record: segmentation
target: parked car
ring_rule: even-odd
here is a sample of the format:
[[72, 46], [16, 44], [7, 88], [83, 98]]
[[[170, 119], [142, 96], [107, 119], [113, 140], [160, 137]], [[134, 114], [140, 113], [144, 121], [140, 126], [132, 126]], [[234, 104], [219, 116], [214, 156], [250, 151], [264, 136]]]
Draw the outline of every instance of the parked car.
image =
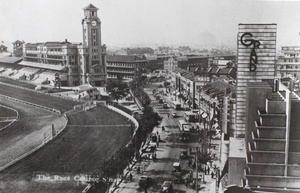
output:
[[173, 183], [170, 181], [165, 181], [162, 186], [162, 192], [165, 193], [171, 193], [173, 190]]
[[187, 150], [181, 150], [180, 154], [180, 158], [183, 159], [187, 158], [188, 156]]
[[177, 116], [178, 115], [174, 112], [173, 111], [172, 115], [175, 119]]
[[151, 178], [148, 176], [141, 176], [139, 179], [138, 185], [140, 186], [138, 187], [143, 187], [141, 188], [148, 187], [149, 186], [151, 182]]

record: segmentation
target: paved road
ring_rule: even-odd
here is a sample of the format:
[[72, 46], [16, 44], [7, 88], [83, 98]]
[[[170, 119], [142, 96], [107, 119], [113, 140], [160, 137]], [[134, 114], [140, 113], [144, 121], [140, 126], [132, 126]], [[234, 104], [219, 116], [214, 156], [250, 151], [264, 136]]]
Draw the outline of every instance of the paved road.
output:
[[[157, 128], [154, 128], [154, 132], [158, 132], [160, 136], [161, 140], [156, 151], [157, 156], [157, 160], [153, 161], [148, 159], [144, 159], [140, 162], [136, 163], [129, 172], [133, 175], [132, 181], [129, 181], [129, 175], [128, 171], [124, 172], [128, 174], [119, 186], [114, 192], [130, 193], [139, 192], [146, 192], [144, 189], [139, 187], [138, 183], [140, 176], [148, 176], [153, 180], [147, 191], [148, 192], [161, 192], [163, 181], [169, 180], [173, 181], [175, 177], [172, 173], [174, 162], [179, 162], [182, 167], [182, 178], [186, 179], [190, 171], [192, 170], [194, 179], [196, 175], [195, 168], [188, 165], [189, 158], [194, 161], [196, 147], [201, 146], [198, 142], [199, 136], [198, 134], [192, 134], [190, 142], [184, 142], [180, 141], [180, 132], [178, 124], [178, 119], [183, 119], [182, 115], [183, 111], [176, 111], [170, 108], [164, 109], [160, 103], [156, 100], [152, 94], [152, 90], [155, 88], [158, 92], [164, 88], [158, 88], [158, 85], [153, 84], [146, 87], [145, 91], [149, 94], [152, 101], [151, 103], [155, 111], [159, 113], [163, 118], [161, 125]], [[201, 192], [214, 192], [213, 188], [209, 187], [214, 180], [209, 175], [205, 175], [204, 179], [205, 183], [203, 183], [203, 172], [199, 172], [199, 185], [201, 188]], [[195, 192], [195, 190], [185, 185], [184, 181], [183, 179], [181, 184], [174, 184], [174, 192], [182, 193], [187, 192]], [[188, 151], [188, 159], [180, 159], [180, 151], [184, 149]], [[164, 95], [163, 98], [167, 103], [171, 104], [171, 99]], [[175, 118], [171, 116], [171, 112], [176, 112], [178, 116]], [[136, 173], [138, 166], [142, 170], [141, 174]], [[165, 126], [165, 131], [162, 131], [162, 126]], [[212, 150], [217, 154], [216, 150]], [[191, 147], [192, 152], [189, 151]]]

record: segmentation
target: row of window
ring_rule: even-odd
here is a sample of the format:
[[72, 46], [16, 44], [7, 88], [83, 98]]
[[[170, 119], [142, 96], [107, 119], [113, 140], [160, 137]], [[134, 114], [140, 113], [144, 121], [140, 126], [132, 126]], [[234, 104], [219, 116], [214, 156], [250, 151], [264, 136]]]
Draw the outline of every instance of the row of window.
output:
[[298, 62], [298, 59], [284, 59], [284, 62]]
[[[122, 78], [127, 79], [132, 79], [133, 77], [134, 76], [129, 76], [126, 75], [122, 76]], [[117, 78], [117, 76], [116, 75], [112, 75], [108, 74], [108, 78]]]

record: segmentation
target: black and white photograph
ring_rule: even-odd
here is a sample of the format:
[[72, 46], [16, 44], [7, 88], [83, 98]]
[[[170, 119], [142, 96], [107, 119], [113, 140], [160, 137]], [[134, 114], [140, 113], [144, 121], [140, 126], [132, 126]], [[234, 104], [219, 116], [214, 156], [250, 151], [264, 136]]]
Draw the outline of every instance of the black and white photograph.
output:
[[0, 0], [0, 193], [298, 193], [300, 189], [300, 0]]

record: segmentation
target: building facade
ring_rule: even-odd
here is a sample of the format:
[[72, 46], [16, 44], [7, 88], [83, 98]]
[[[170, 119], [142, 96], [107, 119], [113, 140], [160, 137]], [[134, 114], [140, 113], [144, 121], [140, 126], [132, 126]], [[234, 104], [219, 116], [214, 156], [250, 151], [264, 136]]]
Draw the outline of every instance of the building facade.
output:
[[[83, 39], [83, 43], [71, 43], [66, 40], [62, 42], [29, 43], [23, 45], [23, 60], [20, 64], [24, 66], [42, 69], [53, 75], [47, 76], [47, 79], [51, 79], [50, 81], [55, 78], [54, 74], [60, 74], [60, 79], [64, 85], [75, 86], [88, 83], [94, 86], [105, 86], [107, 77], [106, 68], [106, 46], [101, 44], [101, 22], [97, 15], [97, 8], [91, 4], [84, 8], [84, 18], [82, 21]], [[46, 77], [45, 72], [44, 75], [40, 74], [36, 74], [36, 78], [40, 78], [40, 75]]]
[[277, 24], [239, 24], [239, 30], [237, 38], [238, 46], [237, 74], [237, 95], [236, 126], [237, 126], [235, 134], [236, 137], [244, 137], [246, 128], [245, 124], [246, 118], [246, 90], [248, 82], [273, 82], [275, 75], [276, 45]]
[[137, 74], [140, 74], [146, 72], [146, 70], [148, 62], [146, 59], [136, 56], [132, 55], [108, 55], [107, 58], [107, 69], [108, 79], [116, 79], [121, 78], [125, 80], [130, 80], [135, 78]]
[[300, 132], [299, 128], [300, 122], [300, 100], [299, 93], [293, 92], [281, 84], [277, 87], [280, 89], [274, 91], [272, 87], [266, 83], [252, 83], [248, 86], [247, 93], [247, 123], [249, 134], [246, 139], [247, 155], [246, 159], [247, 165], [244, 171], [247, 186], [254, 190], [262, 192], [300, 192], [300, 181], [299, 175], [300, 169], [300, 140], [299, 142]]
[[279, 78], [285, 78], [300, 79], [300, 47], [298, 46], [282, 46], [281, 49], [280, 53], [277, 58], [276, 73], [276, 77]]

